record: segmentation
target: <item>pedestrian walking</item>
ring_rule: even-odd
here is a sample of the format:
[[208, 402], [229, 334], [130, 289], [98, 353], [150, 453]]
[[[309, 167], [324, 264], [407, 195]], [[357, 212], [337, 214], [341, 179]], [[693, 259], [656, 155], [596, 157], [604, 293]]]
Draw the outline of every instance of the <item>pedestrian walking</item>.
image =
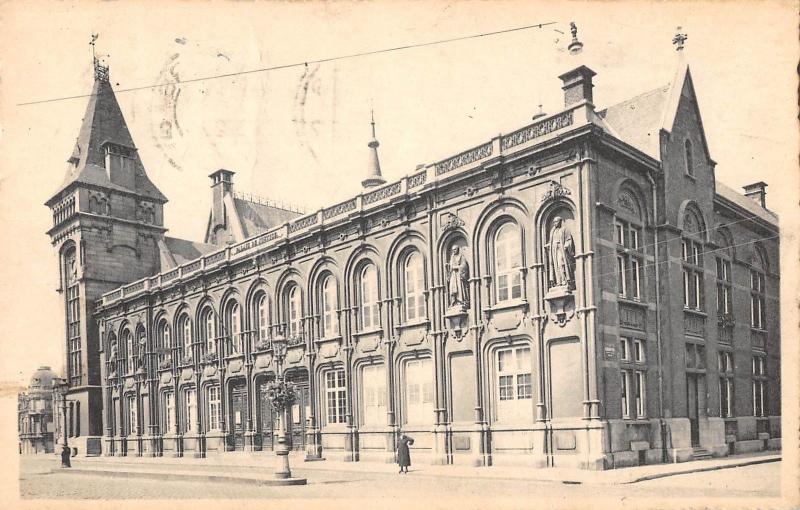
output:
[[70, 448], [67, 446], [63, 446], [61, 453], [61, 467], [64, 468], [69, 468], [71, 467], [70, 456]]
[[414, 445], [414, 439], [404, 434], [402, 434], [399, 441], [397, 452], [397, 461], [400, 468], [399, 473], [408, 473], [408, 468], [411, 464], [409, 445]]

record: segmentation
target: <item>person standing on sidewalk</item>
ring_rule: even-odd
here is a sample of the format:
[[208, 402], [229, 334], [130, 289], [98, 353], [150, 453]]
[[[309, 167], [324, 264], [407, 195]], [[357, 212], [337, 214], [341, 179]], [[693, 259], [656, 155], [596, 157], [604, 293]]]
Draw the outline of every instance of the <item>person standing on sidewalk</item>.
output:
[[404, 434], [402, 434], [399, 441], [397, 452], [397, 461], [400, 468], [399, 473], [408, 473], [408, 468], [411, 464], [409, 445], [414, 445], [414, 439]]

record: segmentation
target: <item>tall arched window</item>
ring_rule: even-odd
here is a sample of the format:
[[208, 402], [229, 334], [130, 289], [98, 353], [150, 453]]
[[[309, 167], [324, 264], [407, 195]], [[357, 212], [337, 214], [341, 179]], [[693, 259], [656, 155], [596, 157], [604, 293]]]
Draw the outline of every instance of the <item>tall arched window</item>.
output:
[[324, 338], [330, 338], [338, 335], [338, 319], [336, 310], [337, 304], [337, 288], [335, 278], [331, 275], [327, 275], [323, 281], [321, 288], [322, 333]]
[[132, 333], [126, 329], [123, 333], [123, 345], [125, 346], [126, 366], [125, 373], [132, 373], [135, 369], [135, 358], [134, 341]]
[[692, 143], [690, 139], [686, 139], [684, 143], [685, 153], [685, 170], [688, 175], [692, 176], [694, 175], [693, 158], [692, 147]]
[[159, 323], [157, 331], [159, 352], [159, 359], [163, 362], [170, 353], [172, 347], [171, 334], [169, 326], [166, 319], [162, 319]]
[[378, 292], [377, 270], [373, 264], [366, 264], [361, 272], [359, 284], [360, 292], [361, 330], [367, 330], [380, 327], [379, 297]]
[[258, 339], [261, 341], [266, 341], [268, 337], [268, 316], [269, 304], [267, 294], [262, 292], [256, 299], [256, 305], [255, 309], [256, 315], [256, 322], [258, 334]]
[[521, 246], [518, 227], [514, 224], [508, 221], [499, 228], [495, 236], [494, 250], [496, 302], [500, 302], [521, 298]]
[[617, 290], [620, 297], [636, 300], [642, 299], [644, 290], [642, 286], [643, 280], [644, 253], [642, 240], [643, 226], [643, 215], [639, 200], [634, 192], [628, 189], [621, 189], [617, 201], [618, 208], [615, 223], [614, 233], [617, 246]]
[[300, 336], [301, 332], [302, 308], [301, 294], [298, 286], [293, 284], [287, 292], [287, 312], [288, 334], [290, 338], [296, 338]]
[[765, 312], [765, 273], [766, 265], [763, 256], [757, 248], [751, 263], [751, 327], [755, 329], [762, 330], [766, 329]]
[[231, 354], [237, 354], [242, 352], [241, 322], [240, 308], [238, 302], [232, 301], [228, 307], [226, 320], [227, 328], [230, 337], [229, 340], [229, 348]]
[[425, 283], [424, 267], [422, 257], [419, 253], [413, 252], [405, 259], [404, 272], [404, 304], [406, 321], [412, 321], [424, 318], [426, 314], [424, 297]]
[[180, 342], [183, 347], [183, 352], [184, 356], [191, 357], [192, 355], [192, 346], [193, 342], [192, 333], [192, 327], [191, 320], [188, 315], [184, 313], [180, 317], [178, 323], [178, 329], [180, 337]]
[[206, 307], [201, 314], [201, 340], [205, 345], [206, 353], [216, 353], [216, 344], [215, 340], [216, 334], [214, 318], [214, 313], [211, 307]]

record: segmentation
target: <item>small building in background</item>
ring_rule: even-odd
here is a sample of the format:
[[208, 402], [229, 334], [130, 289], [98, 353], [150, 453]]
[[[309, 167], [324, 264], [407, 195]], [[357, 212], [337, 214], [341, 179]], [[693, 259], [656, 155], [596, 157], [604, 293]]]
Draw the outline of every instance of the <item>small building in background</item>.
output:
[[52, 382], [55, 375], [49, 366], [42, 366], [33, 373], [27, 391], [18, 395], [18, 425], [19, 447], [20, 453], [31, 454], [54, 453], [54, 427], [52, 397]]

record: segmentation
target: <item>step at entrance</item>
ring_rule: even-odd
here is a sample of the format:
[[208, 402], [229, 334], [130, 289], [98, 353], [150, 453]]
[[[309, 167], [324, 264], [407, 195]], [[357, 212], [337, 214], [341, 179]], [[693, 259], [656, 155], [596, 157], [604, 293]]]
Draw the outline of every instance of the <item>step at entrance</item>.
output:
[[712, 458], [712, 455], [707, 449], [699, 447], [694, 447], [692, 456], [693, 460], [701, 460], [708, 459]]

